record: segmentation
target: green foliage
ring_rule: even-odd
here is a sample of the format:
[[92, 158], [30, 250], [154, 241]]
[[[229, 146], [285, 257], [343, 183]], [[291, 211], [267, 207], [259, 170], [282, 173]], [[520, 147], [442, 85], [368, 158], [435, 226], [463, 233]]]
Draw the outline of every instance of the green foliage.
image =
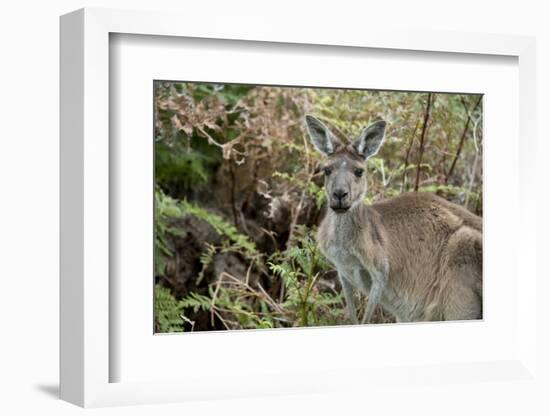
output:
[[211, 148], [209, 153], [199, 151], [194, 148], [187, 148], [184, 142], [188, 140], [183, 138], [183, 134], [179, 134], [174, 143], [168, 144], [162, 141], [155, 144], [156, 158], [156, 183], [164, 189], [169, 189], [176, 193], [183, 193], [187, 190], [198, 187], [203, 187], [209, 180], [216, 165], [219, 164], [221, 157], [218, 151], [214, 154]]
[[169, 235], [181, 235], [185, 231], [180, 228], [176, 228], [170, 227], [169, 222], [171, 218], [177, 218], [181, 216], [182, 212], [176, 200], [166, 195], [157, 187], [155, 190], [155, 240], [155, 275], [163, 274], [166, 263], [166, 259], [172, 257], [174, 253], [169, 241]]
[[347, 323], [344, 315], [342, 295], [332, 290], [321, 287], [318, 283], [320, 276], [329, 270], [330, 266], [320, 254], [312, 237], [312, 231], [302, 226], [297, 232], [295, 244], [287, 250], [274, 254], [267, 263], [273, 279], [282, 279], [280, 299], [276, 300], [265, 291], [259, 283], [256, 288], [240, 278], [226, 274], [220, 280], [209, 287], [207, 296], [192, 292], [177, 304], [186, 313], [202, 311], [210, 313], [213, 319], [221, 321], [226, 329], [241, 328], [269, 328], [316, 325], [333, 325]]
[[452, 185], [434, 184], [435, 185], [423, 186], [418, 190], [424, 192], [436, 193], [449, 199], [464, 201], [468, 195], [475, 204], [481, 198], [481, 194], [479, 191], [477, 192], [470, 191], [464, 187], [460, 187]]
[[178, 306], [182, 308], [191, 308], [195, 312], [201, 310], [208, 311], [211, 309], [212, 301], [209, 297], [205, 296], [195, 293], [190, 293], [190, 295], [184, 298], [180, 301]]
[[237, 250], [242, 250], [245, 255], [249, 257], [254, 257], [258, 255], [255, 245], [248, 237], [238, 232], [238, 230], [232, 225], [227, 222], [220, 216], [212, 213], [200, 207], [185, 200], [180, 202], [184, 212], [188, 214], [193, 215], [205, 221], [213, 227], [217, 233], [227, 238]]
[[184, 321], [181, 317], [185, 306], [182, 302], [178, 302], [168, 289], [160, 285], [155, 285], [155, 314], [156, 332], [183, 332]]
[[268, 266], [271, 272], [282, 279], [286, 292], [284, 300], [281, 306], [291, 316], [293, 321], [297, 321], [300, 326], [319, 325], [331, 325], [342, 323], [343, 313], [342, 295], [331, 292], [324, 292], [320, 290], [317, 284], [320, 276], [331, 268], [319, 251], [312, 235], [312, 231], [303, 226], [297, 228], [296, 239], [290, 248], [282, 252], [278, 252], [271, 256]]
[[200, 262], [202, 266], [202, 268], [197, 277], [196, 284], [199, 285], [202, 281], [204, 277], [205, 272], [208, 267], [212, 262], [217, 251], [217, 247], [209, 243], [205, 243], [205, 250], [201, 254], [200, 258]]
[[[155, 188], [155, 245], [156, 249], [155, 262], [156, 275], [162, 274], [165, 268], [166, 260], [174, 254], [169, 242], [169, 235], [182, 237], [186, 234], [183, 229], [170, 226], [170, 219], [176, 219], [186, 215], [192, 215], [204, 221], [213, 227], [216, 232], [224, 238], [224, 244], [218, 251], [236, 251], [241, 253], [248, 259], [257, 260], [261, 255], [257, 250], [254, 242], [248, 237], [242, 234], [232, 225], [227, 222], [220, 216], [185, 200], [178, 200], [166, 195], [161, 189]], [[197, 279], [197, 285], [203, 280], [205, 270], [211, 262], [218, 248], [211, 244], [205, 243], [205, 250], [202, 254], [200, 260], [203, 267]]]
[[[251, 85], [227, 84], [197, 84], [192, 90], [193, 99], [197, 102], [199, 102], [212, 96], [217, 95], [222, 98], [228, 109], [229, 109], [237, 105], [240, 100], [251, 90], [255, 87]], [[190, 84], [179, 84], [182, 92]]]

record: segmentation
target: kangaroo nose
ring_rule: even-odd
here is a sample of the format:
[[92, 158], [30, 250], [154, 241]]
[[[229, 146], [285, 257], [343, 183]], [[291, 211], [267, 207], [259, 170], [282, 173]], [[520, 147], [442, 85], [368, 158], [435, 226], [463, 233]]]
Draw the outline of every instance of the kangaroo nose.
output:
[[343, 190], [337, 190], [333, 192], [333, 197], [339, 200], [341, 200], [347, 196], [348, 194], [349, 193]]

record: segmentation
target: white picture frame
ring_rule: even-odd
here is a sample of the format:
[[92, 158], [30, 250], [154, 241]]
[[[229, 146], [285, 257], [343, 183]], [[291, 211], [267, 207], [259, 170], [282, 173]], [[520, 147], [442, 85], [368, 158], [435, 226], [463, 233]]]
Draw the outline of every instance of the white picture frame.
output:
[[[369, 48], [389, 50], [421, 51], [448, 54], [499, 55], [517, 58], [519, 71], [518, 142], [518, 234], [513, 246], [518, 258], [514, 273], [523, 275], [518, 282], [515, 317], [519, 322], [517, 337], [518, 344], [514, 351], [498, 361], [446, 362], [435, 364], [416, 363], [414, 378], [428, 384], [436, 381], [480, 383], [486, 379], [537, 383], [536, 338], [536, 303], [535, 234], [536, 226], [533, 185], [528, 176], [528, 167], [534, 166], [535, 118], [535, 42], [533, 38], [502, 35], [455, 33], [436, 33], [416, 31], [399, 32], [351, 27], [329, 35], [322, 27], [308, 26], [308, 30], [282, 30], [276, 25], [265, 24], [253, 27], [244, 34], [233, 32], [234, 26], [221, 21], [207, 27], [194, 21], [175, 14], [99, 9], [83, 9], [61, 17], [61, 311], [60, 368], [61, 378], [61, 398], [83, 407], [178, 401], [205, 398], [320, 392], [372, 386], [378, 383], [393, 385], [396, 379], [405, 380], [411, 369], [350, 367], [332, 368], [320, 374], [303, 372], [290, 378], [284, 373], [270, 373], [269, 380], [261, 383], [243, 380], [223, 389], [198, 376], [180, 380], [154, 380], [135, 382], [112, 382], [111, 365], [119, 358], [110, 347], [110, 312], [113, 308], [109, 280], [111, 262], [109, 256], [110, 204], [110, 171], [113, 167], [109, 149], [109, 47], [110, 34], [120, 33], [137, 35], [213, 39], [254, 42], [278, 42], [283, 50], [286, 44], [313, 45], [330, 45], [337, 48]], [[314, 337], [322, 342], [323, 334], [305, 330], [303, 337]]]

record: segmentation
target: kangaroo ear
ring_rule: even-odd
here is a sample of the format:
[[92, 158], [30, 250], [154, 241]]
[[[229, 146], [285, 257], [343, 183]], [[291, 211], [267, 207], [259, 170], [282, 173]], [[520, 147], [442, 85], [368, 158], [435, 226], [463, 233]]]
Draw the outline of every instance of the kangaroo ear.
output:
[[364, 129], [355, 141], [353, 145], [358, 154], [366, 160], [377, 153], [384, 139], [385, 130], [386, 126], [386, 122], [382, 120], [373, 123]]
[[339, 141], [322, 122], [313, 116], [309, 115], [305, 115], [305, 121], [308, 132], [312, 142], [316, 149], [321, 153], [325, 155], [329, 155], [335, 152], [340, 143]]

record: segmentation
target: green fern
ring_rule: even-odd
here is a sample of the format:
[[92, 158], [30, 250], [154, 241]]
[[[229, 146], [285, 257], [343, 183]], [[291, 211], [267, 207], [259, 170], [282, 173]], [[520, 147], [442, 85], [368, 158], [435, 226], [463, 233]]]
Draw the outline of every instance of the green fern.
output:
[[183, 309], [188, 308], [192, 308], [195, 313], [199, 311], [199, 310], [208, 311], [211, 309], [212, 301], [210, 297], [206, 296], [193, 292], [191, 292], [188, 296], [184, 298], [179, 302], [179, 306]]
[[255, 244], [249, 237], [238, 232], [238, 230], [232, 225], [227, 222], [220, 216], [210, 212], [205, 209], [185, 200], [181, 200], [181, 205], [185, 213], [195, 216], [205, 221], [211, 225], [219, 235], [225, 236], [239, 248], [243, 250], [248, 257], [256, 257], [258, 254]]
[[209, 243], [205, 243], [205, 250], [201, 253], [200, 260], [202, 267], [196, 280], [196, 286], [200, 285], [201, 281], [203, 280], [205, 271], [212, 262], [217, 251], [217, 248], [213, 245]]
[[155, 310], [155, 319], [157, 332], [182, 332], [184, 328], [184, 321], [181, 316], [183, 312], [183, 305], [174, 298], [169, 289], [157, 284], [155, 287], [155, 302], [154, 306]]

